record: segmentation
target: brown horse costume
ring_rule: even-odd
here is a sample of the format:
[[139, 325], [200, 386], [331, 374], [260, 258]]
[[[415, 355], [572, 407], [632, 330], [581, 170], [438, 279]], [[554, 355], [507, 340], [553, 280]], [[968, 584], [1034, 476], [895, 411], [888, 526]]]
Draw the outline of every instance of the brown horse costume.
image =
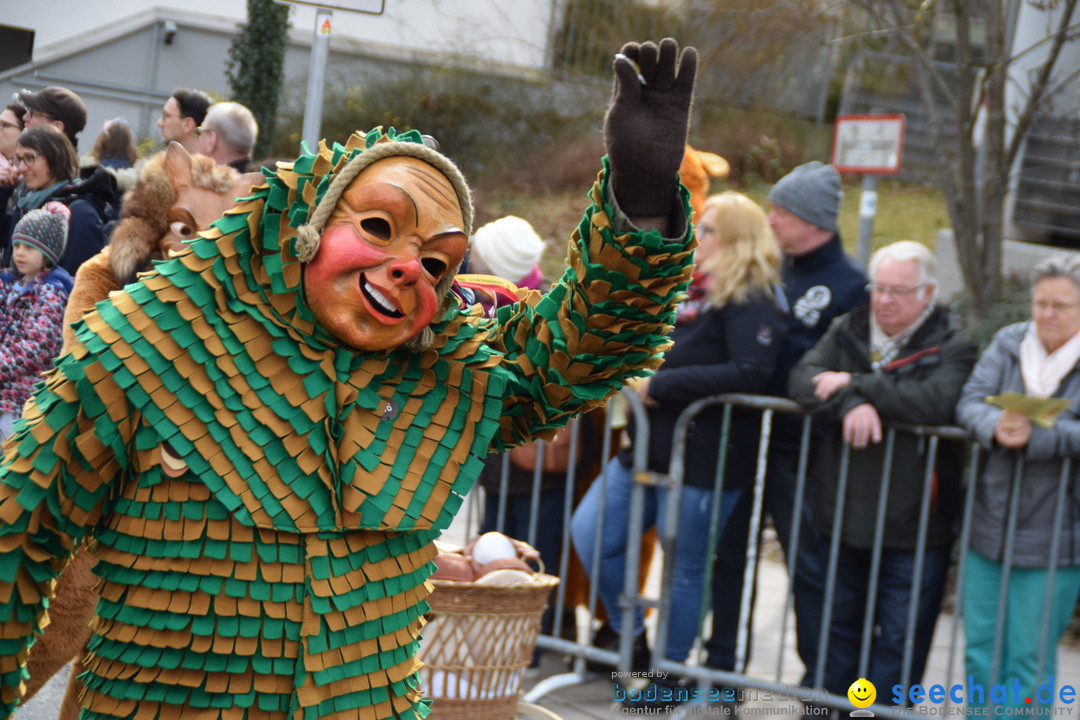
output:
[[[135, 186], [124, 196], [121, 217], [105, 249], [82, 265], [77, 273], [64, 318], [64, 349], [74, 341], [70, 325], [115, 290], [136, 279], [137, 274], [151, 269], [152, 261], [166, 259], [167, 253], [209, 226], [233, 204], [236, 197], [244, 195], [262, 179], [260, 173], [241, 174], [202, 155], [190, 155], [176, 142], [144, 163]], [[80, 708], [78, 697], [83, 685], [75, 678], [81, 672], [97, 597], [92, 555], [79, 551], [65, 569], [58, 582], [55, 599], [49, 609], [50, 626], [29, 653], [27, 700], [71, 660], [74, 668], [57, 720], [77, 720]]]

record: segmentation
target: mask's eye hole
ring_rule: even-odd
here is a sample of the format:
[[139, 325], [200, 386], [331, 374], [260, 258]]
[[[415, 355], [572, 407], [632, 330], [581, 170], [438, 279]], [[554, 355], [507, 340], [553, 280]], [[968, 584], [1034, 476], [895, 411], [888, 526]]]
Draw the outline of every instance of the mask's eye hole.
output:
[[391, 229], [390, 225], [385, 219], [378, 217], [365, 218], [361, 222], [361, 227], [370, 235], [379, 240], [388, 241], [391, 236]]
[[195, 237], [197, 231], [184, 221], [175, 221], [170, 224], [170, 231], [181, 238], [188, 239]]
[[421, 263], [430, 276], [437, 278], [439, 279], [448, 268], [447, 263], [439, 259], [431, 257], [421, 259]]

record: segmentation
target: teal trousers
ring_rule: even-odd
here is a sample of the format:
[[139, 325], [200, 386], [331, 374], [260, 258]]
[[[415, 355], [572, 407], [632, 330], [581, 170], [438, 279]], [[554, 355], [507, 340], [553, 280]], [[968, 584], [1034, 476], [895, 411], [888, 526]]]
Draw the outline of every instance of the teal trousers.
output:
[[[1057, 694], [1055, 687], [1070, 680], [1055, 678], [1057, 644], [1068, 624], [1080, 591], [1080, 567], [1059, 567], [1055, 575], [1042, 676], [1038, 678], [1041, 632], [1047, 588], [1048, 568], [1011, 567], [1008, 588], [1002, 588], [1003, 565], [972, 550], [968, 553], [964, 581], [963, 613], [966, 642], [966, 673], [971, 696], [967, 698], [970, 705], [990, 704], [1019, 705], [1035, 711], [1040, 703], [1045, 703], [1041, 709], [1049, 708]], [[1004, 632], [997, 676], [991, 679], [995, 633]], [[1005, 622], [999, 629], [997, 617], [999, 597], [1006, 602]], [[1044, 688], [1040, 696], [1037, 691], [1041, 685], [1050, 686], [1051, 692]], [[993, 691], [994, 685], [1005, 686], [1003, 690]], [[985, 695], [980, 699], [979, 686]]]

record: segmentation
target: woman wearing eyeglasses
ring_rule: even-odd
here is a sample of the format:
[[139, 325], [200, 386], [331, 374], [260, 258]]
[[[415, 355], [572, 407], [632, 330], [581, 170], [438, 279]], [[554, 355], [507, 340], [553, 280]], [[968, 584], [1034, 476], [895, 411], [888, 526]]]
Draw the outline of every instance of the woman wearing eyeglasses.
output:
[[[636, 389], [649, 411], [648, 467], [666, 474], [672, 462], [674, 429], [682, 411], [699, 398], [722, 393], [764, 391], [774, 371], [786, 328], [779, 271], [780, 253], [764, 212], [747, 196], [730, 191], [708, 198], [696, 226], [698, 275], [679, 311], [663, 365]], [[670, 628], [664, 658], [678, 662], [686, 660], [698, 635], [712, 505], [724, 411], [718, 404], [699, 412], [687, 431], [685, 465], [674, 544]], [[575, 548], [587, 572], [592, 568], [595, 544], [600, 543], [599, 591], [613, 628], [622, 629], [622, 611], [619, 601], [625, 574], [630, 493], [633, 485], [631, 449], [625, 449], [608, 463], [602, 480], [593, 483], [572, 517], [572, 536]], [[752, 412], [736, 409], [733, 415], [720, 509], [720, 525], [727, 521], [741, 494], [752, 482], [757, 446], [757, 423]], [[661, 676], [653, 680], [656, 689], [624, 702], [623, 708], [644, 711], [670, 709], [687, 698], [683, 681]], [[675, 496], [664, 486], [646, 491], [645, 528], [665, 529], [667, 504]], [[638, 607], [635, 619], [634, 670], [647, 670], [648, 658], [643, 611]], [[596, 529], [602, 506], [604, 521], [599, 538]]]
[[11, 160], [19, 179], [9, 204], [3, 231], [3, 255], [0, 259], [2, 266], [10, 266], [12, 254], [11, 234], [16, 224], [27, 212], [41, 207], [50, 200], [58, 200], [68, 205], [71, 212], [67, 250], [59, 264], [73, 276], [81, 263], [99, 252], [105, 243], [105, 225], [113, 211], [112, 205], [116, 196], [115, 180], [110, 180], [106, 172], [78, 182], [78, 157], [68, 138], [51, 125], [37, 125], [19, 133]]
[[[956, 417], [985, 451], [975, 489], [972, 527], [964, 573], [963, 614], [966, 643], [966, 675], [988, 689], [995, 683], [1019, 681], [1020, 694], [1010, 693], [1004, 704], [1037, 702], [1037, 712], [1048, 715], [1046, 689], [1066, 678], [1055, 678], [1056, 649], [1080, 596], [1080, 453], [1080, 259], [1061, 255], [1044, 260], [1035, 270], [1030, 320], [1002, 328], [982, 355], [962, 391]], [[1060, 398], [1069, 404], [1048, 427], [1033, 422], [1027, 415], [988, 404], [987, 398], [1011, 391], [1036, 398]], [[1065, 459], [1073, 461], [1068, 475], [1063, 477]], [[1024, 462], [1019, 476], [1016, 463]]]
[[17, 171], [12, 165], [10, 159], [15, 152], [17, 139], [24, 126], [23, 119], [25, 108], [16, 104], [10, 104], [0, 114], [0, 207], [6, 208], [8, 199], [18, 179]]

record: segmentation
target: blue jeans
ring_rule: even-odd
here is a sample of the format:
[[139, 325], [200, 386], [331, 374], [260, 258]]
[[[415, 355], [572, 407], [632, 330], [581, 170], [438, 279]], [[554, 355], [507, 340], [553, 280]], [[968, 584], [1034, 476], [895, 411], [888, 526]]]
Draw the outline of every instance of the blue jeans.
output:
[[[1004, 627], [998, 628], [997, 612], [999, 597], [1002, 593], [1003, 565], [970, 549], [965, 566], [963, 608], [966, 643], [966, 674], [973, 678], [972, 684], [983, 688], [984, 697], [969, 698], [969, 704], [990, 703], [990, 686], [1020, 681], [1020, 706], [1027, 697], [1036, 698], [1035, 692], [1042, 683], [1060, 686], [1065, 678], [1055, 678], [1057, 645], [1068, 624], [1080, 592], [1080, 567], [1058, 567], [1056, 572], [1042, 677], [1038, 679], [1040, 628], [1047, 588], [1048, 567], [1012, 567], [1005, 599], [1007, 606]], [[997, 631], [1004, 634], [997, 678], [990, 677], [994, 640]], [[1011, 690], [1005, 704], [1015, 704]]]
[[[866, 677], [879, 691], [879, 698], [884, 701], [888, 689], [902, 682], [904, 645], [915, 565], [915, 552], [882, 550], [868, 667]], [[840, 544], [824, 684], [829, 692], [844, 695], [852, 683], [860, 677], [858, 667], [872, 556], [870, 551], [850, 548]], [[917, 587], [918, 601], [911, 666], [908, 685], [920, 683], [923, 673], [943, 595], [951, 550], [946, 546], [926, 549], [921, 581]]]
[[[713, 669], [735, 670], [737, 627], [743, 585], [750, 514], [752, 507], [752, 489], [747, 487], [720, 539], [712, 582], [713, 630], [705, 645], [708, 655], [707, 665]], [[802, 506], [793, 590], [796, 625], [796, 647], [805, 669], [803, 684], [809, 686], [813, 683], [823, 610], [823, 583], [827, 568], [828, 544], [814, 528], [812, 518], [812, 496], [808, 490]], [[775, 448], [769, 453], [764, 492], [764, 513], [770, 514], [785, 556], [790, 557], [798, 461], [798, 453]]]
[[[571, 529], [573, 543], [587, 573], [591, 573], [602, 488], [606, 482], [604, 501], [604, 526], [601, 538], [598, 594], [607, 611], [612, 627], [618, 631], [622, 629], [622, 610], [618, 601], [624, 586], [628, 541], [627, 534], [632, 484], [632, 472], [615, 457], [608, 464], [602, 477], [592, 484], [573, 515]], [[665, 658], [681, 662], [687, 658], [697, 635], [706, 562], [712, 490], [685, 486], [682, 490], [671, 587], [664, 590], [672, 596], [672, 609]], [[656, 524], [663, 533], [666, 504], [670, 494], [666, 489], [649, 487], [645, 491], [645, 513], [643, 530]], [[737, 492], [724, 492], [720, 520], [722, 526], [735, 503]], [[644, 632], [644, 613], [639, 607], [635, 620], [635, 637]]]

